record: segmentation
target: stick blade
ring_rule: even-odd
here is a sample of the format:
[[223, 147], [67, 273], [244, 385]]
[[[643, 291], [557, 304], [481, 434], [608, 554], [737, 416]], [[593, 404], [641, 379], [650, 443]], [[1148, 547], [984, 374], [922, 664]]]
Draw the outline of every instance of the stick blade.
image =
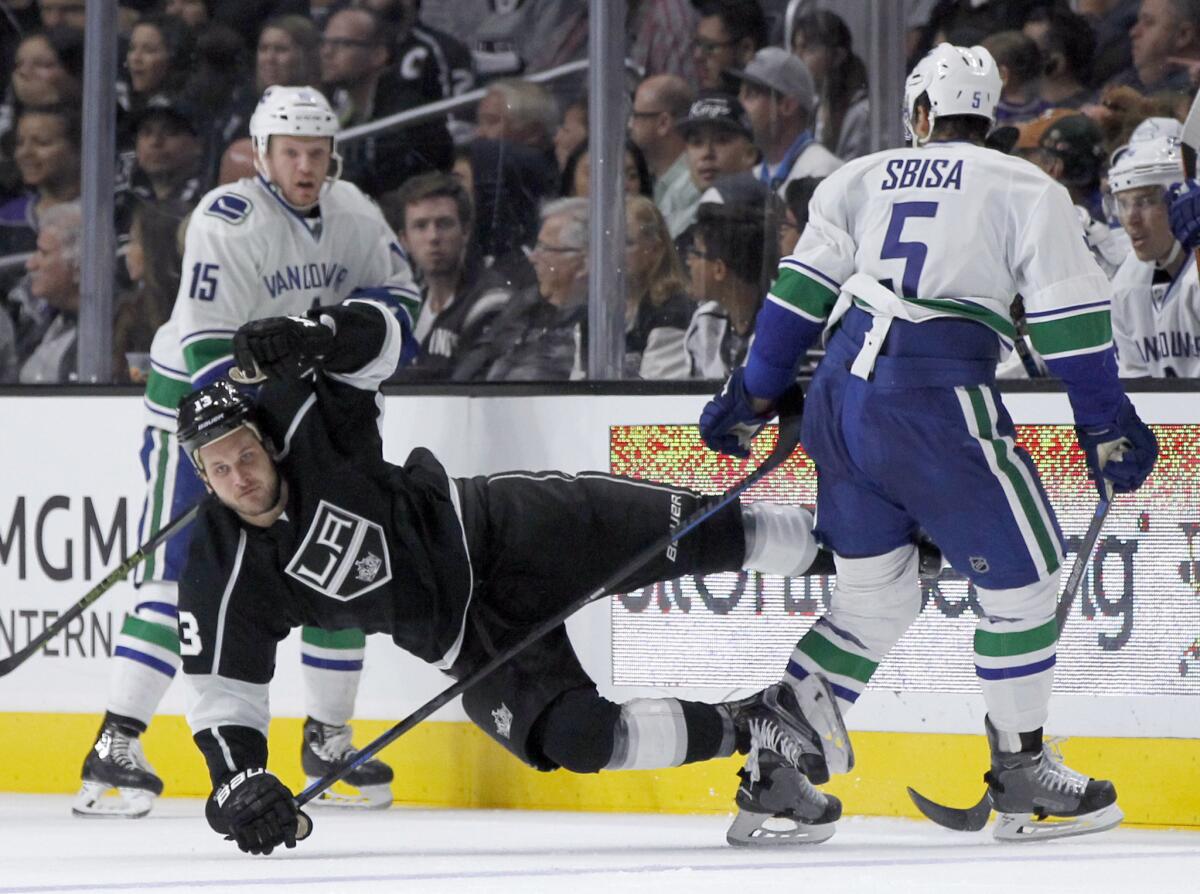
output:
[[926, 798], [909, 786], [906, 790], [914, 804], [923, 815], [937, 824], [954, 831], [975, 832], [982, 830], [990, 817], [991, 809], [990, 795], [986, 790], [980, 801], [971, 808], [963, 809], [944, 806]]

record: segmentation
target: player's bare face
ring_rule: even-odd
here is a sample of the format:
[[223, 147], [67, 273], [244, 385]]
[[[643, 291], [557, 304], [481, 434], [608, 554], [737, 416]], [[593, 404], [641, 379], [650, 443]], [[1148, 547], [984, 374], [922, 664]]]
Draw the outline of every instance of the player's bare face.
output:
[[1161, 261], [1171, 253], [1175, 240], [1170, 228], [1163, 187], [1148, 186], [1123, 191], [1115, 195], [1119, 219], [1130, 239], [1132, 248], [1140, 261]]
[[271, 137], [267, 154], [272, 182], [278, 187], [288, 202], [299, 207], [309, 206], [317, 202], [322, 187], [329, 172], [332, 159], [332, 140], [327, 137], [305, 137], [278, 135]]
[[199, 455], [207, 482], [220, 501], [247, 521], [255, 524], [279, 503], [280, 479], [274, 463], [262, 444], [250, 429], [243, 427], [224, 437], [200, 448]]
[[409, 204], [405, 209], [405, 227], [401, 236], [404, 244], [416, 266], [427, 276], [445, 276], [454, 272], [462, 261], [466, 239], [466, 233], [459, 219], [457, 203], [452, 197], [436, 196]]

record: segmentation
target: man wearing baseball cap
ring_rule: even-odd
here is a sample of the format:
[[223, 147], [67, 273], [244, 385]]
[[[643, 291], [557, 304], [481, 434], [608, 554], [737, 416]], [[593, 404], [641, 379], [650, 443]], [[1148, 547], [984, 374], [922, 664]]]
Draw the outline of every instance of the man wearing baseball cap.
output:
[[753, 170], [761, 182], [776, 190], [782, 198], [788, 182], [801, 177], [825, 177], [842, 165], [842, 161], [815, 141], [811, 126], [816, 101], [814, 83], [808, 68], [799, 57], [779, 47], [766, 47], [757, 51], [744, 69], [730, 71], [730, 75], [740, 82], [739, 98], [747, 113], [755, 142], [763, 154], [763, 159]]
[[[688, 115], [677, 122], [676, 127], [686, 144], [689, 178], [679, 183], [668, 195], [672, 200], [669, 204], [675, 209], [666, 220], [672, 237], [677, 239], [695, 220], [701, 194], [720, 176], [750, 170], [759, 156], [753, 142], [753, 134], [744, 109], [733, 95], [720, 91], [701, 91], [689, 109]], [[674, 201], [676, 190], [684, 194], [690, 193], [691, 200], [685, 203]]]

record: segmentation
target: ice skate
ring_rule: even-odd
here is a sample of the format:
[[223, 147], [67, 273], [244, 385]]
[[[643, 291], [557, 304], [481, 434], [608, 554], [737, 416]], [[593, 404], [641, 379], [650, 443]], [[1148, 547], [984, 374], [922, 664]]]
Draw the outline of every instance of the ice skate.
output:
[[109, 721], [104, 726], [83, 764], [81, 788], [73, 803], [72, 814], [82, 817], [106, 817], [135, 819], [146, 816], [150, 812], [155, 798], [163, 792], [163, 784], [145, 757], [136, 731]]
[[[727, 842], [736, 846], [788, 845], [823, 842], [834, 834], [836, 820], [841, 816], [841, 803], [836, 797], [820, 792], [811, 780], [828, 781], [829, 769], [822, 743], [823, 738], [800, 709], [791, 686], [777, 683], [754, 698], [741, 703], [735, 722], [749, 734], [749, 752], [745, 766], [739, 773], [741, 782], [735, 799], [739, 812], [727, 832]], [[841, 724], [835, 703], [830, 695], [827, 702]]]
[[[330, 806], [381, 809], [390, 806], [392, 802], [391, 784], [394, 772], [388, 765], [377, 759], [370, 759], [312, 801], [313, 806]], [[349, 725], [331, 725], [322, 723], [310, 717], [305, 722], [301, 761], [309, 786], [339, 765], [354, 758], [357, 753], [352, 744], [352, 731]]]
[[1110, 781], [1093, 779], [1066, 766], [1057, 750], [1043, 743], [1041, 730], [1021, 735], [1022, 750], [1011, 752], [1002, 749], [998, 732], [987, 717], [985, 724], [991, 755], [991, 769], [986, 775], [992, 807], [999, 813], [992, 835], [1002, 841], [1025, 841], [1066, 837], [1102, 831], [1115, 827], [1124, 817], [1116, 802], [1116, 790]]

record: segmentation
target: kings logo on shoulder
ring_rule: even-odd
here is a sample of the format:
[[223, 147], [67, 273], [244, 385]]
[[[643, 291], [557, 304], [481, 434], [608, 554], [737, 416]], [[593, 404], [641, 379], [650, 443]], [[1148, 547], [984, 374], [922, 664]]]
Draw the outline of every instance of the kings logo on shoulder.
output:
[[349, 601], [386, 584], [392, 577], [388, 547], [382, 527], [376, 523], [322, 500], [319, 505], [301, 545], [286, 568], [288, 574], [308, 587], [334, 599]]

